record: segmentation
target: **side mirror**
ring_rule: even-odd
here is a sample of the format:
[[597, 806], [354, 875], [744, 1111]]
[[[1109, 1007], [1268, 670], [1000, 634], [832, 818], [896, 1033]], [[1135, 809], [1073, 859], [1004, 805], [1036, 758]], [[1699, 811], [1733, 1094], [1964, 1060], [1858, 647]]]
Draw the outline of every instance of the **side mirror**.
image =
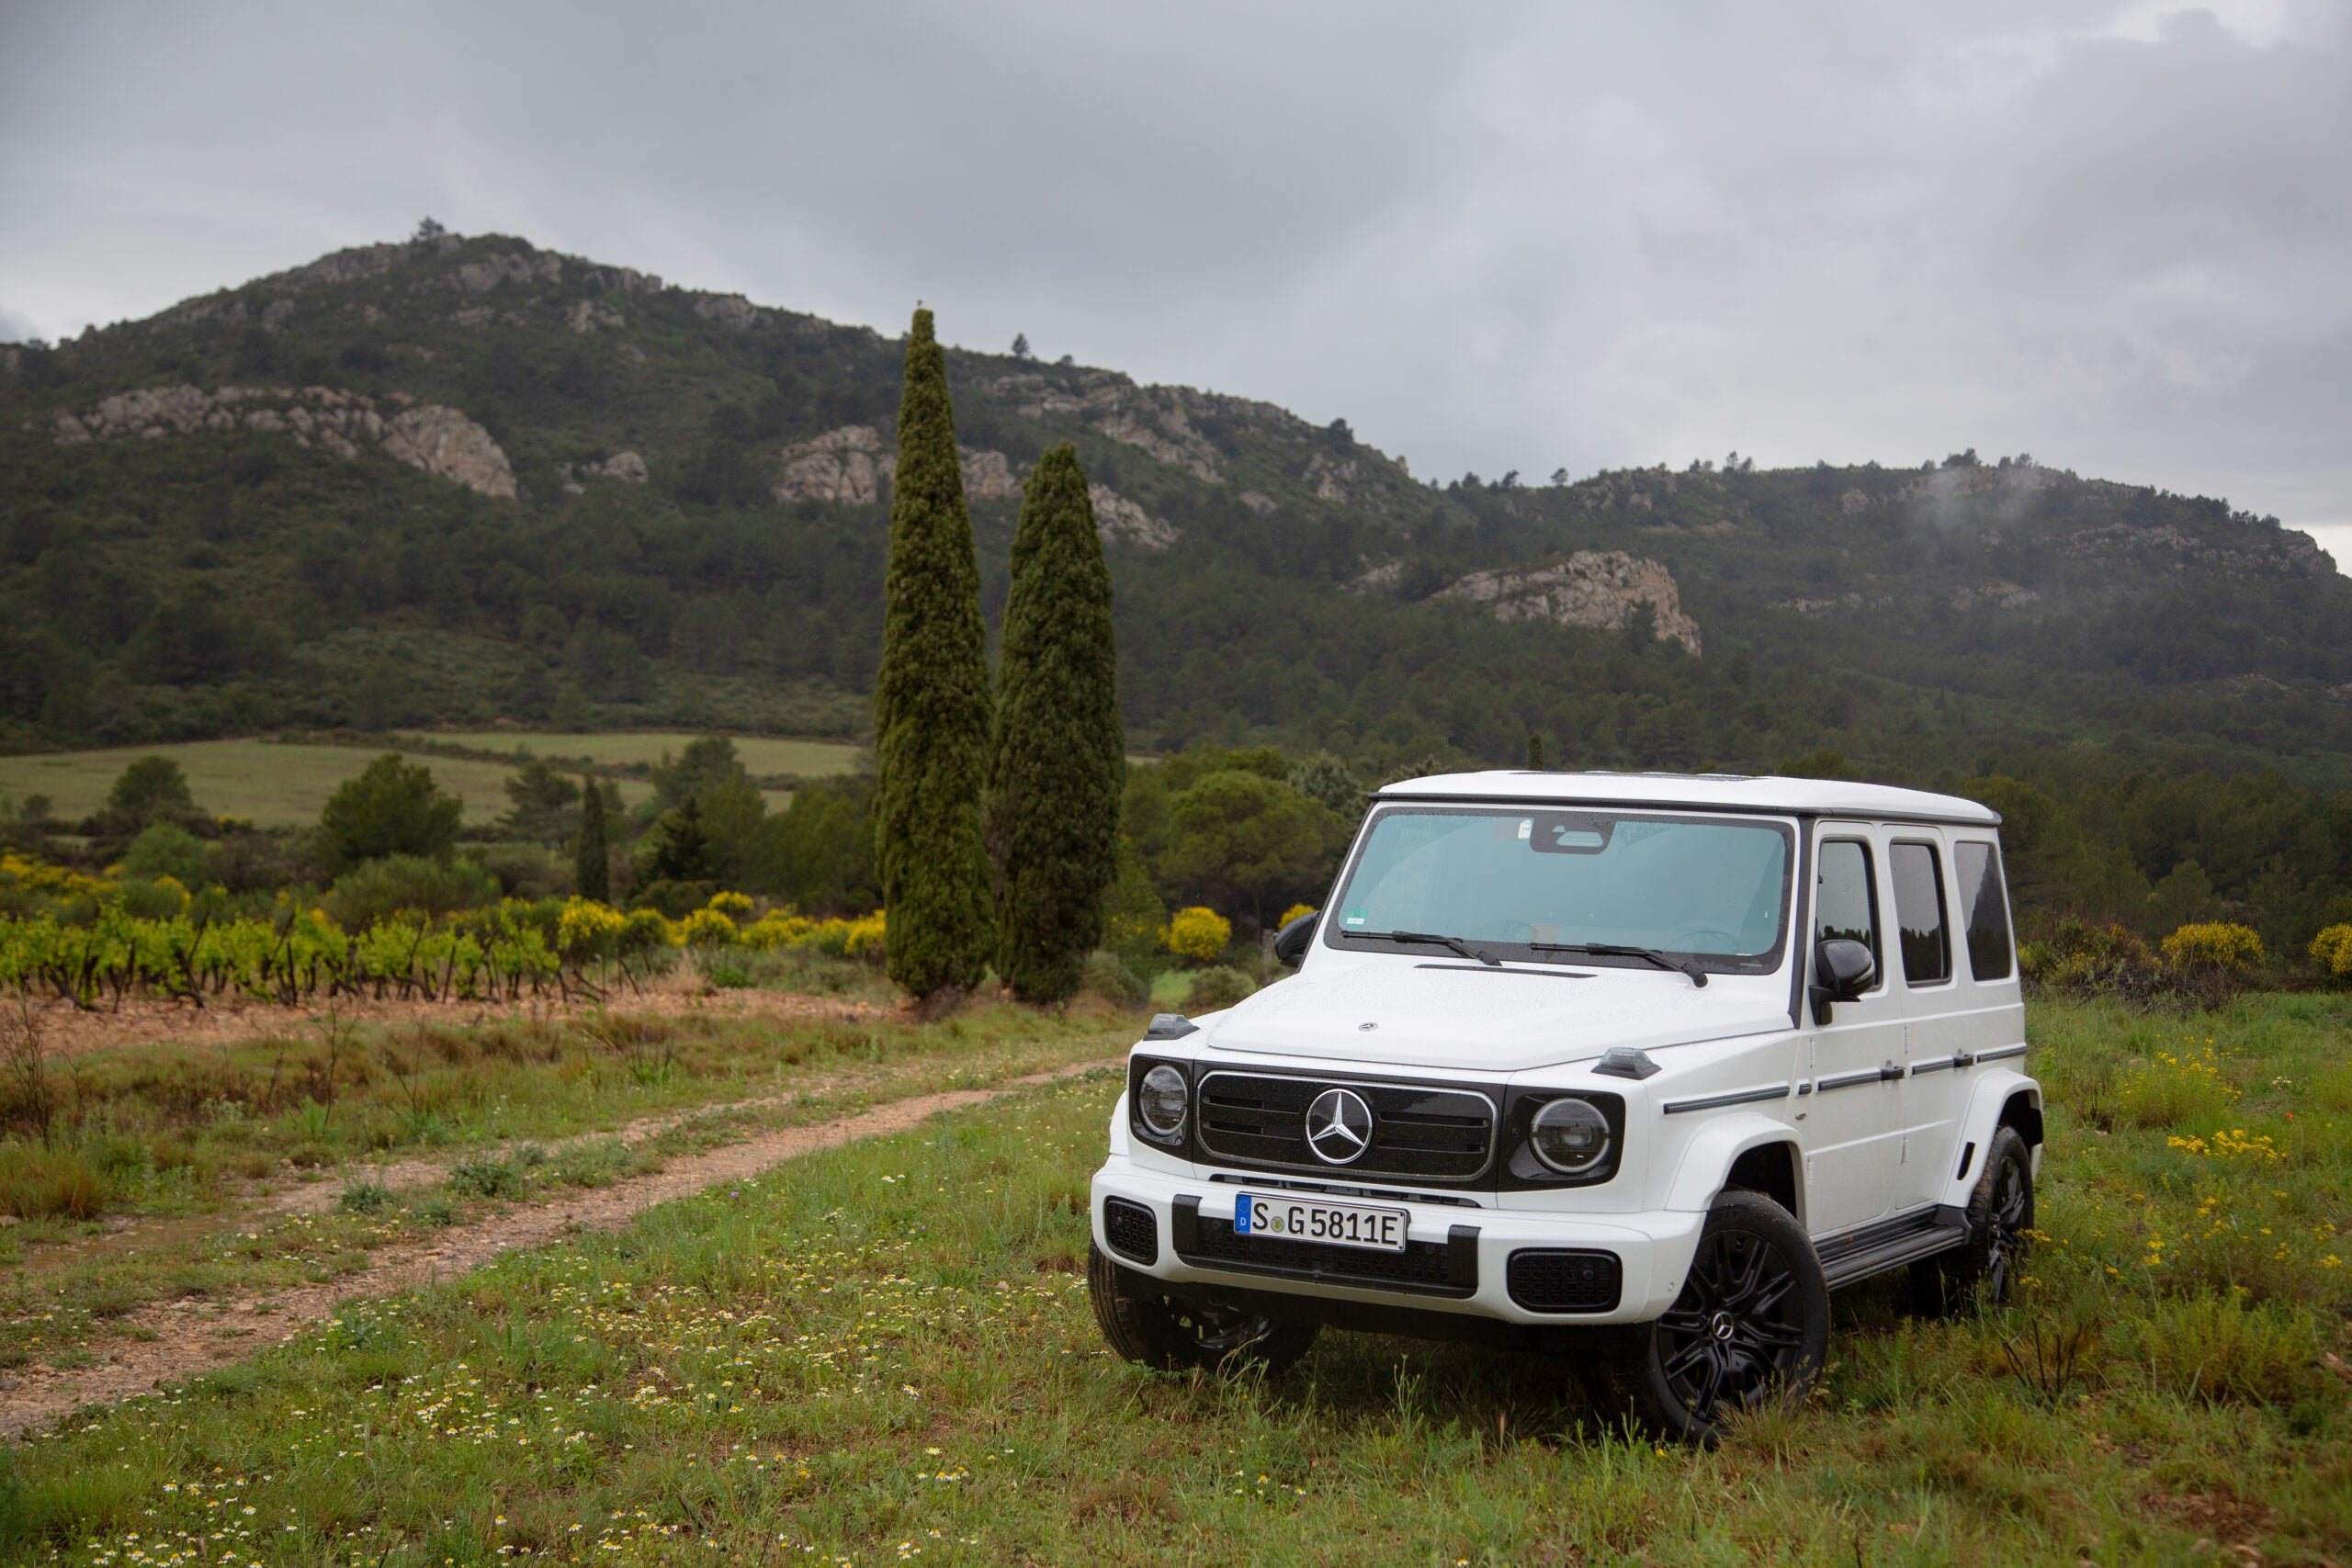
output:
[[1295, 918], [1284, 925], [1275, 936], [1272, 947], [1273, 956], [1285, 965], [1295, 968], [1301, 964], [1317, 929], [1319, 911], [1311, 911]]
[[1810, 988], [1817, 1022], [1829, 1022], [1831, 1003], [1855, 1000], [1876, 981], [1876, 961], [1868, 944], [1852, 939], [1834, 938], [1822, 941], [1816, 946], [1815, 959], [1815, 980]]

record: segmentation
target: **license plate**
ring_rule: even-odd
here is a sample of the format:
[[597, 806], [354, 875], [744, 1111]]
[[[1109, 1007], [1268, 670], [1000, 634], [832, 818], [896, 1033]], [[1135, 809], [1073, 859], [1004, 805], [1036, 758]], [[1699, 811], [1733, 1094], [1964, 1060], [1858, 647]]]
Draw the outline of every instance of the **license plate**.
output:
[[1235, 1219], [1236, 1235], [1255, 1235], [1329, 1245], [1400, 1253], [1406, 1249], [1409, 1212], [1285, 1197], [1243, 1194], [1237, 1197]]

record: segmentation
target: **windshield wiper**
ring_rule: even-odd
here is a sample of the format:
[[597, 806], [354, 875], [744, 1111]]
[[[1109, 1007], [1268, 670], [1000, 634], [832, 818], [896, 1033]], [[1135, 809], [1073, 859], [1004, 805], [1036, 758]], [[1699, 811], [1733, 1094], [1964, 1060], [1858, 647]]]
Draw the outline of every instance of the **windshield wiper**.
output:
[[1527, 945], [1533, 950], [1601, 956], [1624, 956], [1643, 959], [1661, 968], [1680, 973], [1691, 979], [1695, 987], [1703, 988], [1708, 983], [1708, 973], [1694, 960], [1678, 960], [1660, 951], [1639, 946], [1608, 943], [1580, 943], [1567, 944], [1532, 942]]
[[1500, 960], [1483, 951], [1475, 951], [1460, 939], [1442, 934], [1393, 931], [1383, 932], [1345, 932], [1348, 936], [1369, 940], [1385, 940], [1398, 942], [1420, 942], [1439, 944], [1449, 948], [1462, 956], [1489, 966], [1501, 967]]

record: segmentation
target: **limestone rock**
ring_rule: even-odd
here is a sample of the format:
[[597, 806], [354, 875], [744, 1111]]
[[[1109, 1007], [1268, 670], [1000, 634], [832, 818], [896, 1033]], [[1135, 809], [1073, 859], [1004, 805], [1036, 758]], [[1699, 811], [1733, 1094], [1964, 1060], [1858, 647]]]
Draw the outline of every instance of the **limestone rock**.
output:
[[1358, 478], [1358, 468], [1354, 458], [1335, 459], [1328, 453], [1317, 452], [1310, 460], [1302, 479], [1322, 501], [1345, 503], [1351, 499], [1351, 484]]
[[1140, 388], [1126, 377], [1107, 372], [1087, 371], [1055, 378], [1041, 373], [1009, 376], [989, 384], [985, 389], [1013, 400], [1024, 416], [1035, 419], [1055, 417], [1078, 419], [1113, 438], [1212, 483], [1221, 482], [1215, 447], [1192, 425], [1184, 400], [1173, 388]]
[[871, 425], [844, 426], [783, 448], [781, 474], [774, 492], [780, 502], [806, 500], [865, 505], [879, 500], [896, 457], [885, 452], [880, 433]]
[[469, 293], [485, 293], [505, 283], [554, 283], [561, 280], [561, 258], [551, 253], [501, 252], [459, 265], [451, 276], [457, 287]]
[[2001, 609], [2018, 609], [2037, 602], [2040, 596], [2037, 592], [2006, 581], [1991, 580], [1982, 584], [1962, 587], [1954, 592], [1951, 602], [1954, 609], [1964, 611], [1980, 605]]
[[649, 468], [641, 456], [634, 451], [621, 451], [600, 462], [558, 465], [558, 472], [567, 493], [583, 493], [583, 488], [578, 481], [584, 479], [602, 478], [639, 485], [648, 483], [650, 479]]
[[566, 318], [566, 325], [573, 333], [585, 335], [601, 329], [619, 329], [625, 325], [625, 317], [618, 310], [603, 300], [582, 299], [575, 303]]
[[1159, 550], [1170, 547], [1178, 536], [1176, 529], [1163, 521], [1150, 516], [1140, 505], [1100, 483], [1090, 483], [1089, 491], [1096, 520], [1098, 533], [1106, 543], [1125, 540], [1147, 549]]
[[[895, 453], [888, 450], [879, 431], [872, 425], [844, 426], [786, 447], [781, 456], [781, 473], [774, 492], [780, 502], [808, 500], [852, 504], [867, 504], [884, 500], [895, 466]], [[1020, 495], [1022, 479], [1002, 453], [959, 446], [961, 474], [967, 501], [1003, 500]]]
[[127, 438], [147, 439], [239, 430], [284, 434], [304, 447], [317, 446], [348, 459], [370, 448], [488, 495], [513, 500], [517, 488], [506, 457], [485, 430], [458, 411], [436, 405], [413, 405], [403, 393], [382, 400], [333, 388], [222, 387], [212, 392], [184, 385], [135, 390], [105, 398], [90, 409], [56, 415], [52, 434], [62, 444]]
[[1238, 499], [1253, 513], [1263, 515], [1276, 510], [1277, 504], [1272, 499], [1254, 491], [1243, 491]]
[[1679, 642], [1694, 656], [1701, 653], [1701, 629], [1680, 608], [1677, 585], [1665, 566], [1622, 552], [1579, 551], [1554, 564], [1522, 570], [1491, 570], [1468, 574], [1434, 596], [1487, 605], [1498, 620], [1544, 619], [1560, 625], [1622, 630], [1636, 606], [1645, 604], [1652, 610], [1655, 633], [1660, 638]]
[[741, 295], [701, 296], [693, 307], [697, 316], [739, 331], [750, 328], [758, 321], [760, 310]]

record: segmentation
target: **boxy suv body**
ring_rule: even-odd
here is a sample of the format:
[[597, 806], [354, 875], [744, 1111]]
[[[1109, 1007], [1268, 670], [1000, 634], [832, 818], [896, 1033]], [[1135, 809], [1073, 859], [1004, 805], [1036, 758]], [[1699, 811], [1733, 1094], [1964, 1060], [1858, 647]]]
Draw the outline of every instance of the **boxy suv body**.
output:
[[1112, 1345], [1128, 1358], [1167, 1367], [1296, 1359], [1323, 1325], [1567, 1352], [1656, 1431], [1706, 1441], [1730, 1410], [1807, 1386], [1824, 1358], [1828, 1290], [1905, 1266], [1924, 1307], [2005, 1291], [2030, 1230], [2041, 1139], [2041, 1090], [2022, 1070], [2028, 1047], [1994, 812], [1965, 799], [1870, 784], [1776, 778], [1499, 772], [1421, 778], [1375, 796], [1325, 910], [1286, 927], [1276, 947], [1299, 971], [1218, 1014], [1160, 1017], [1135, 1050], [1092, 1192], [1094, 1308]]

